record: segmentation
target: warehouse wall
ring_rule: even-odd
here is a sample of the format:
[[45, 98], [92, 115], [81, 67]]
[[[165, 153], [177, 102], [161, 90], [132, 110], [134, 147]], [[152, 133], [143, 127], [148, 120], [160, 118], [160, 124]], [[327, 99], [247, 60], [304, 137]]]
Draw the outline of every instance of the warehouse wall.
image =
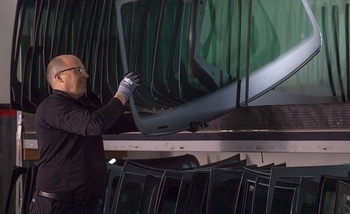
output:
[[1, 75], [0, 82], [0, 104], [9, 104], [10, 100], [10, 63], [12, 38], [14, 17], [17, 1], [11, 0], [2, 0], [0, 8], [0, 43], [0, 77]]
[[9, 186], [9, 182], [11, 170], [15, 163], [16, 141], [16, 112], [2, 109], [3, 106], [7, 107], [10, 102], [10, 66], [13, 26], [15, 9], [17, 1], [9, 0], [2, 0], [0, 8], [0, 79], [0, 165], [1, 163], [0, 172], [0, 212], [4, 211], [7, 195], [7, 191]]

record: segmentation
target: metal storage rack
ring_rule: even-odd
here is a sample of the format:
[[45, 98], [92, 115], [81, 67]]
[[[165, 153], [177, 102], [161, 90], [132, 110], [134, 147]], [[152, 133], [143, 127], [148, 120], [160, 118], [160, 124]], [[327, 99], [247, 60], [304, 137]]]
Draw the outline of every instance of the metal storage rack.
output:
[[[349, 104], [345, 103], [331, 104], [288, 105], [256, 106], [252, 106], [248, 108], [242, 108], [221, 117], [209, 123], [209, 128], [201, 130], [196, 133], [184, 132], [169, 135], [157, 136], [145, 136], [140, 133], [131, 133], [116, 135], [108, 135], [104, 136], [104, 145], [106, 151], [166, 151], [197, 152], [274, 152], [279, 153], [284, 152], [293, 153], [350, 153], [350, 113], [348, 113]], [[22, 149], [37, 149], [37, 142], [34, 128], [27, 128], [23, 135]], [[33, 121], [32, 115], [25, 115], [29, 117], [29, 121]], [[251, 125], [258, 129], [248, 129]], [[276, 115], [270, 115], [272, 111]], [[257, 119], [256, 115], [261, 115]], [[21, 125], [19, 121], [19, 131]]]
[[[161, 137], [146, 137], [139, 133], [133, 133], [129, 134], [105, 136], [104, 141], [105, 151], [171, 151], [194, 152], [285, 152], [308, 153], [350, 153], [350, 131], [334, 131], [330, 130], [326, 132], [322, 131], [306, 132], [301, 131], [299, 132], [201, 132], [193, 134], [191, 133], [182, 133]], [[25, 134], [23, 145], [23, 149], [37, 149], [37, 142], [35, 134]], [[285, 139], [290, 138], [290, 140]]]

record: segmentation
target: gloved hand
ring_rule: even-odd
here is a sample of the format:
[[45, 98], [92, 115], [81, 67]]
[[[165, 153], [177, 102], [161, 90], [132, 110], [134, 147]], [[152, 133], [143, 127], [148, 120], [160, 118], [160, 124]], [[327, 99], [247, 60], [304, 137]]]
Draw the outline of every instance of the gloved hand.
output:
[[139, 75], [133, 72], [131, 72], [127, 74], [120, 83], [118, 89], [117, 93], [120, 93], [128, 99], [132, 94], [134, 90], [138, 85], [139, 87], [139, 82], [140, 80]]
[[199, 121], [192, 121], [190, 124], [190, 129], [188, 129], [188, 131], [193, 132], [193, 133], [198, 131], [199, 129], [203, 129], [209, 126], [208, 125], [207, 123], [203, 123]]

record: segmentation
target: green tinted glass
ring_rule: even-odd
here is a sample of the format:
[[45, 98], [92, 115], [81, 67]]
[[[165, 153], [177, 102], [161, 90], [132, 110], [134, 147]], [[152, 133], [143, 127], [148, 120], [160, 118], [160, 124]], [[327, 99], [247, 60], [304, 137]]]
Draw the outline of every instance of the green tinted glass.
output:
[[253, 72], [284, 54], [303, 41], [313, 33], [313, 29], [303, 5], [301, 1], [256, 0], [251, 1], [209, 0], [203, 9], [203, 14], [199, 22], [200, 28], [196, 35], [197, 41], [196, 46], [198, 61], [202, 58], [208, 64], [213, 65], [216, 69], [212, 76], [218, 86], [227, 84], [231, 79], [237, 79], [239, 73], [244, 74], [249, 65], [249, 72]]
[[[217, 0], [197, 1], [190, 1], [152, 0], [146, 1], [126, 0], [116, 2], [117, 12], [117, 20], [121, 49], [121, 55], [124, 72], [137, 71], [141, 73], [144, 78], [144, 85], [136, 89], [135, 97], [131, 101], [132, 108], [139, 128], [143, 127], [145, 133], [160, 132], [171, 129], [171, 121], [177, 124], [188, 123], [196, 117], [200, 120], [205, 120], [242, 104], [247, 103], [282, 82], [293, 74], [314, 56], [320, 46], [320, 35], [314, 19], [305, 1], [254, 0], [246, 1]], [[188, 120], [180, 121], [181, 116]]]

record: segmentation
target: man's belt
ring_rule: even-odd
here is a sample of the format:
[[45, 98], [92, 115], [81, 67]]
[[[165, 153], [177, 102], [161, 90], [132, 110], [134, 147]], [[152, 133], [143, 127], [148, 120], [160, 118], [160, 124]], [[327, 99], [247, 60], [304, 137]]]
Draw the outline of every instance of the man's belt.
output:
[[38, 195], [43, 197], [52, 199], [61, 201], [66, 202], [72, 202], [76, 200], [71, 196], [65, 194], [59, 193], [51, 193], [42, 191], [38, 191]]
[[38, 193], [38, 195], [43, 197], [60, 201], [65, 202], [74, 203], [89, 204], [102, 205], [103, 201], [102, 198], [97, 199], [93, 199], [81, 200], [77, 199], [72, 196], [60, 193], [51, 193], [39, 190]]

